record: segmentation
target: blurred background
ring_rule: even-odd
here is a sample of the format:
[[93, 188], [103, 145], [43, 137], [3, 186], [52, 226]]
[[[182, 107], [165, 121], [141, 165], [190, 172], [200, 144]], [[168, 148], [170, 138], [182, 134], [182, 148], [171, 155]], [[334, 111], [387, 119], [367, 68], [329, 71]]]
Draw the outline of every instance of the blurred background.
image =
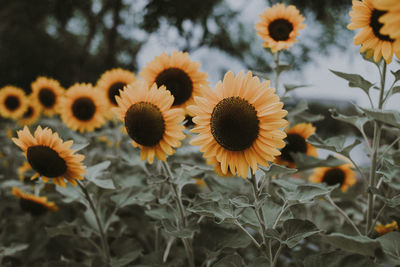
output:
[[[0, 0], [0, 87], [9, 84], [18, 86], [30, 92], [30, 84], [39, 74], [58, 79], [65, 88], [76, 82], [88, 82], [95, 83], [103, 72], [114, 67], [121, 67], [137, 73], [148, 62], [163, 51], [181, 50], [189, 52], [192, 59], [201, 62], [201, 70], [207, 72], [212, 88], [228, 69], [237, 72], [244, 69], [270, 74], [273, 63], [273, 56], [262, 47], [263, 42], [256, 34], [255, 25], [264, 9], [278, 2], [295, 5], [306, 18], [306, 29], [301, 31], [296, 44], [288, 51], [284, 51], [283, 61], [294, 66], [291, 71], [283, 74], [281, 81], [288, 84], [305, 84], [309, 86], [291, 92], [292, 104], [304, 98], [308, 101], [311, 112], [325, 115], [325, 119], [316, 123], [320, 134], [326, 136], [336, 135], [340, 133], [351, 134], [357, 132], [350, 126], [339, 123], [330, 118], [328, 108], [334, 107], [346, 114], [353, 113], [351, 101], [361, 105], [368, 105], [368, 99], [359, 88], [348, 88], [347, 83], [331, 73], [329, 69], [361, 74], [372, 82], [378, 81], [378, 74], [374, 65], [363, 60], [358, 52], [359, 48], [353, 45], [353, 37], [355, 33], [345, 28], [349, 22], [350, 0], [294, 0], [282, 1], [260, 0], [67, 0]], [[399, 99], [395, 97], [387, 106], [391, 108], [400, 108]]]

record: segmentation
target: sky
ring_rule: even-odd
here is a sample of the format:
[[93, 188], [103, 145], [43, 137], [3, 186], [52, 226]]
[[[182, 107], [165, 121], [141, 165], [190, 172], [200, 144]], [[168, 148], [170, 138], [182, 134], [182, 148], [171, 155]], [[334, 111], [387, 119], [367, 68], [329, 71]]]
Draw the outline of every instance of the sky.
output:
[[[375, 66], [368, 62], [364, 61], [359, 53], [359, 47], [352, 44], [353, 40], [350, 38], [343, 41], [348, 49], [344, 51], [338, 48], [333, 49], [329, 56], [320, 54], [316, 50], [312, 55], [313, 60], [302, 68], [300, 72], [296, 72], [284, 73], [280, 79], [281, 83], [296, 84], [304, 84], [311, 85], [306, 88], [297, 89], [291, 93], [294, 98], [303, 98], [313, 101], [327, 101], [331, 100], [352, 102], [365, 107], [369, 107], [369, 99], [361, 89], [348, 87], [347, 82], [331, 73], [329, 69], [335, 70], [343, 72], [359, 74], [373, 83], [379, 84], [379, 74]], [[242, 70], [247, 71], [241, 62], [233, 59], [217, 50], [207, 49], [199, 49], [190, 55], [191, 59], [201, 63], [201, 70], [208, 73], [211, 86], [212, 88], [221, 78], [219, 69], [230, 69], [236, 73]], [[140, 68], [157, 56], [163, 51], [169, 53], [175, 49], [174, 45], [165, 41], [165, 34], [170, 41], [178, 39], [178, 34], [173, 31], [163, 32], [163, 37], [156, 35], [151, 36], [148, 42], [139, 54], [138, 62]], [[267, 7], [264, 0], [230, 0], [226, 1], [236, 10], [241, 10], [240, 19], [250, 25], [255, 25], [259, 19], [258, 16]], [[308, 26], [300, 32], [299, 41], [309, 42], [310, 38], [318, 38], [318, 29], [311, 20], [306, 18], [305, 24]], [[386, 108], [391, 109], [400, 109], [400, 94], [396, 95], [387, 103]], [[378, 93], [376, 90], [372, 90], [373, 101], [377, 101]], [[400, 64], [392, 63], [388, 69], [393, 69]], [[388, 82], [392, 81], [392, 77], [388, 73]], [[262, 46], [262, 39], [258, 41]], [[296, 43], [292, 49], [296, 49]]]

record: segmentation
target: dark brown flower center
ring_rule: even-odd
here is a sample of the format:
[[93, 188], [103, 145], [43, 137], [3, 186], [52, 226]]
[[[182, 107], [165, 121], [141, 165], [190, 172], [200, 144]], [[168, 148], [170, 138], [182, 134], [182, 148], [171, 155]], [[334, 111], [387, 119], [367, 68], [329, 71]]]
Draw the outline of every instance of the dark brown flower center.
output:
[[293, 27], [292, 23], [285, 19], [278, 19], [273, 21], [268, 25], [269, 35], [276, 41], [287, 41], [289, 38], [289, 36], [293, 29]]
[[345, 175], [344, 171], [339, 168], [332, 168], [325, 172], [325, 173], [322, 179], [322, 182], [324, 182], [330, 186], [338, 184], [342, 185], [344, 183], [345, 179]]
[[215, 106], [211, 115], [211, 132], [218, 144], [227, 149], [233, 151], [242, 151], [252, 146], [253, 142], [257, 139], [259, 131], [259, 122], [255, 108], [244, 99], [239, 97], [230, 97], [222, 100]]
[[193, 89], [193, 85], [192, 81], [186, 72], [180, 69], [176, 68], [170, 68], [161, 72], [157, 77], [155, 81], [158, 87], [162, 85], [166, 86], [166, 87], [171, 93], [174, 97], [173, 105], [179, 105], [184, 103], [191, 97]]
[[7, 109], [11, 111], [13, 111], [19, 108], [20, 104], [20, 101], [18, 97], [13, 95], [9, 95], [11, 96], [7, 96], [4, 103]]
[[146, 146], [153, 146], [159, 143], [159, 142], [163, 137], [165, 130], [165, 124], [163, 116], [161, 112], [158, 107], [150, 103], [146, 102], [138, 102], [140, 103], [133, 104], [127, 111], [125, 115], [125, 126], [128, 133], [131, 138], [136, 142], [141, 145]]
[[383, 35], [380, 33], [381, 27], [382, 29], [383, 24], [379, 22], [379, 18], [383, 15], [387, 13], [387, 11], [383, 11], [374, 9], [371, 14], [370, 21], [370, 25], [373, 31], [375, 36], [380, 39], [380, 40], [393, 42], [395, 40], [391, 39], [388, 35]]
[[127, 84], [122, 82], [117, 82], [113, 84], [112, 84], [108, 90], [108, 97], [111, 102], [116, 106], [117, 106], [117, 102], [116, 101], [115, 96], [120, 96], [120, 91], [118, 90], [122, 90]]
[[51, 178], [56, 177], [62, 176], [67, 170], [67, 166], [65, 160], [59, 156], [59, 154], [54, 150], [47, 146], [39, 145], [35, 145], [37, 146], [32, 146], [28, 148], [27, 153], [27, 158], [29, 163], [33, 169], [41, 175]]
[[38, 96], [40, 103], [47, 108], [50, 108], [54, 106], [56, 102], [56, 96], [54, 92], [50, 89], [46, 88], [42, 88], [39, 93]]
[[301, 136], [297, 134], [288, 134], [286, 138], [285, 139], [286, 145], [281, 151], [281, 155], [280, 157], [284, 160], [288, 162], [294, 162], [294, 160], [291, 154], [292, 153], [306, 153], [307, 151], [307, 144], [304, 138]]
[[72, 111], [74, 116], [75, 117], [79, 120], [84, 121], [88, 121], [92, 119], [95, 113], [96, 109], [96, 107], [92, 99], [88, 97], [81, 97], [77, 99], [73, 103], [72, 107]]
[[38, 216], [42, 215], [46, 213], [48, 209], [43, 205], [31, 200], [21, 198], [20, 201], [20, 206], [23, 211], [28, 212], [33, 216]]
[[23, 119], [27, 119], [31, 117], [32, 117], [33, 113], [33, 109], [30, 105], [27, 110], [23, 115]]

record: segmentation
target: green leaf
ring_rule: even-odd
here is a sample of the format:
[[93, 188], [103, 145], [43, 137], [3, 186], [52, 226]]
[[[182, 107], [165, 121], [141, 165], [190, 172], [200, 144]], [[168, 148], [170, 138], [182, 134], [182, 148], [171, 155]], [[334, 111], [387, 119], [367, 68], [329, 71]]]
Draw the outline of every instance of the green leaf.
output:
[[286, 232], [287, 238], [285, 242], [288, 247], [291, 248], [295, 247], [300, 241], [310, 236], [320, 232], [320, 231], [312, 222], [307, 220], [294, 219], [290, 219], [283, 222], [283, 228]]
[[349, 116], [341, 114], [336, 111], [336, 109], [330, 109], [331, 115], [334, 119], [348, 123], [356, 127], [361, 133], [365, 134], [364, 130], [364, 126], [369, 120], [366, 116], [362, 115], [357, 115]]
[[192, 207], [187, 209], [188, 211], [201, 215], [214, 218], [217, 219], [217, 223], [228, 222], [233, 222], [238, 218], [234, 214], [232, 209], [229, 204], [225, 203], [208, 202], [204, 202], [196, 205]]
[[224, 257], [213, 265], [213, 266], [218, 267], [241, 267], [243, 266], [243, 262], [242, 258], [238, 255], [236, 254], [232, 254], [234, 255], [229, 255]]
[[114, 183], [111, 178], [105, 179], [100, 178], [100, 176], [104, 170], [105, 170], [110, 166], [111, 162], [109, 161], [105, 161], [100, 163], [93, 166], [91, 166], [86, 169], [87, 173], [86, 176], [87, 180], [91, 181], [92, 182], [98, 186], [105, 189], [115, 189], [115, 187]]
[[397, 195], [391, 198], [387, 198], [381, 195], [377, 194], [376, 195], [377, 197], [386, 203], [386, 205], [392, 208], [394, 208], [398, 206], [400, 206], [400, 194]]
[[253, 70], [252, 73], [260, 78], [264, 79], [265, 80], [271, 80], [268, 75], [269, 74], [265, 73]]
[[281, 64], [276, 67], [276, 72], [279, 74], [283, 72], [283, 71], [290, 70], [292, 67], [292, 65], [288, 64]]
[[197, 229], [199, 228], [190, 228], [178, 229], [178, 228], [172, 221], [163, 219], [162, 221], [161, 221], [165, 231], [168, 235], [173, 236], [177, 238], [191, 238], [194, 232], [199, 230]]
[[27, 244], [14, 244], [14, 243], [6, 247], [0, 247], [0, 256], [2, 257], [11, 256], [15, 254], [28, 248], [30, 246]]
[[384, 110], [372, 109], [364, 108], [360, 107], [361, 110], [364, 111], [367, 116], [372, 119], [395, 127], [400, 129], [400, 112], [396, 110]]
[[355, 139], [353, 143], [349, 145], [345, 146], [346, 137], [344, 136], [336, 136], [323, 140], [317, 135], [313, 135], [307, 139], [307, 142], [316, 147], [319, 148], [325, 149], [331, 151], [341, 154], [349, 158], [351, 150], [358, 145], [361, 144], [361, 140]]
[[369, 238], [365, 236], [353, 236], [345, 235], [341, 233], [331, 233], [333, 234], [323, 236], [323, 240], [328, 243], [332, 245], [333, 247], [338, 248], [344, 251], [355, 253], [371, 257], [377, 257], [382, 256], [382, 249], [379, 241]]
[[266, 176], [272, 176], [284, 174], [289, 174], [296, 173], [297, 171], [297, 169], [288, 168], [284, 166], [279, 165], [272, 163], [267, 167], [260, 166], [260, 169], [264, 172]]
[[400, 190], [400, 166], [396, 165], [385, 159], [384, 159], [382, 163], [382, 167], [376, 172], [383, 175], [382, 178], [385, 183], [389, 186], [396, 190]]
[[265, 257], [258, 257], [253, 260], [252, 261], [252, 266], [255, 267], [269, 267], [271, 266], [270, 263], [269, 259]]
[[286, 89], [286, 92], [289, 92], [299, 88], [309, 87], [311, 85], [298, 85], [288, 84], [284, 84], [284, 88]]
[[392, 95], [398, 93], [400, 93], [400, 86], [396, 86], [392, 88]]
[[89, 143], [85, 143], [79, 144], [75, 143], [71, 146], [71, 150], [75, 150], [76, 152], [83, 149], [89, 145]]
[[175, 213], [173, 209], [169, 206], [164, 205], [160, 205], [157, 207], [153, 208], [150, 210], [146, 210], [145, 213], [148, 216], [154, 219], [159, 220], [168, 219], [166, 220], [174, 221], [175, 219]]
[[400, 233], [398, 232], [391, 232], [377, 238], [378, 242], [379, 241], [386, 256], [386, 258], [385, 262], [389, 263], [390, 264], [396, 265], [400, 264]]
[[336, 71], [330, 70], [331, 72], [340, 77], [348, 81], [349, 83], [348, 85], [351, 87], [357, 87], [362, 89], [365, 93], [369, 94], [369, 90], [373, 85], [372, 83], [366, 80], [361, 76], [357, 74], [350, 74]]
[[395, 83], [396, 82], [400, 80], [400, 70], [396, 70], [398, 71], [391, 71], [391, 72], [393, 75], [395, 79]]
[[135, 204], [142, 206], [143, 206], [150, 202], [155, 201], [156, 197], [152, 192], [148, 191], [140, 191], [139, 192], [137, 188], [134, 189], [130, 188], [125, 188], [116, 194], [112, 196], [111, 195], [111, 200], [115, 202], [120, 208]]
[[[282, 205], [275, 203], [271, 197], [269, 197], [264, 200], [262, 207], [264, 217], [264, 221], [266, 222], [268, 228], [272, 228], [272, 227], [282, 210]], [[286, 209], [286, 210], [282, 215], [280, 219], [281, 221], [293, 218], [293, 215], [289, 209]]]
[[91, 234], [91, 231], [87, 228], [81, 227], [80, 225], [81, 223], [77, 220], [70, 222], [63, 222], [60, 224], [54, 227], [45, 227], [45, 229], [49, 237], [62, 236], [77, 236], [82, 237], [89, 238]]
[[139, 258], [142, 254], [141, 250], [136, 250], [129, 252], [121, 257], [120, 255], [117, 259], [115, 258], [112, 259], [112, 266], [119, 267], [127, 266], [132, 262]]
[[301, 153], [291, 153], [295, 161], [296, 166], [298, 170], [304, 170], [311, 169], [319, 167], [335, 167], [347, 163], [331, 155], [329, 155], [326, 159], [322, 159], [314, 157]]
[[232, 198], [234, 199], [229, 199], [229, 202], [234, 206], [237, 208], [243, 208], [252, 207], [255, 205], [250, 204], [249, 200], [247, 196], [241, 195], [243, 196], [239, 196]]
[[380, 265], [374, 262], [370, 259], [362, 255], [357, 254], [353, 254], [343, 251], [333, 251], [325, 253], [317, 254], [311, 254], [310, 256], [306, 257], [304, 263], [304, 267], [368, 267], [379, 267]]
[[333, 190], [339, 186], [339, 185], [332, 186], [328, 186], [324, 184], [304, 184], [306, 185], [301, 185], [297, 186], [295, 191], [293, 192], [286, 192], [287, 200], [293, 204], [298, 203], [308, 203], [318, 197], [321, 197], [330, 194]]

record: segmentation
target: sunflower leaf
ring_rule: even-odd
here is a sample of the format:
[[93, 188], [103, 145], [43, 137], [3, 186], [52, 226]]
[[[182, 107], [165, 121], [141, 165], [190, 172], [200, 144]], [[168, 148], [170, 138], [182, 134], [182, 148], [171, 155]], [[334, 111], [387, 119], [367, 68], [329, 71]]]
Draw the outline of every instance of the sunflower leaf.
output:
[[380, 265], [374, 262], [369, 258], [359, 254], [353, 254], [348, 252], [342, 251], [338, 251], [326, 252], [328, 253], [314, 254], [306, 257], [304, 263], [304, 267], [363, 267], [367, 266], [372, 267], [379, 267]]
[[297, 186], [295, 191], [293, 192], [286, 192], [288, 202], [292, 205], [294, 204], [301, 203], [308, 203], [312, 202], [315, 198], [324, 196], [329, 194], [340, 185], [330, 186], [328, 186], [324, 184], [303, 184], [305, 185], [301, 185]]
[[0, 256], [2, 257], [11, 256], [19, 252], [24, 250], [29, 247], [29, 244], [14, 244], [14, 243], [6, 247], [0, 247]]
[[386, 205], [392, 208], [394, 208], [398, 206], [400, 206], [400, 194], [397, 195], [391, 198], [387, 198], [379, 194], [376, 194], [377, 197], [386, 203]]
[[384, 235], [377, 238], [377, 239], [380, 243], [382, 247], [386, 257], [383, 261], [390, 264], [397, 265], [400, 263], [400, 233], [398, 232], [391, 232]]
[[231, 254], [233, 255], [228, 255], [224, 257], [214, 264], [213, 265], [213, 266], [218, 267], [239, 267], [243, 266], [243, 260], [241, 256], [236, 254]]
[[392, 88], [392, 94], [400, 93], [400, 86], [396, 86]]
[[331, 155], [329, 155], [326, 159], [322, 159], [306, 155], [307, 154], [299, 153], [291, 153], [291, 154], [295, 161], [296, 166], [299, 171], [316, 168], [317, 167], [335, 167], [340, 165], [345, 164], [345, 162]]
[[297, 169], [293, 169], [283, 166], [272, 163], [267, 167], [260, 166], [260, 169], [268, 176], [273, 176], [283, 174], [289, 174], [296, 173], [297, 171]]
[[398, 165], [394, 164], [389, 161], [385, 159], [384, 159], [382, 163], [382, 167], [376, 172], [383, 175], [382, 178], [385, 183], [389, 186], [396, 190], [400, 190], [400, 168]]
[[281, 64], [276, 67], [276, 72], [279, 74], [283, 72], [284, 71], [290, 70], [292, 67], [292, 65], [288, 64]]
[[356, 127], [359, 131], [365, 135], [364, 128], [364, 126], [369, 120], [366, 116], [362, 115], [358, 115], [350, 116], [344, 115], [337, 112], [336, 109], [329, 109], [329, 110], [331, 113], [332, 118], [341, 121], [348, 123]]
[[393, 75], [395, 79], [395, 83], [396, 82], [400, 80], [400, 70], [396, 70], [398, 71], [391, 71], [391, 72]]
[[360, 107], [361, 110], [364, 111], [367, 116], [372, 119], [395, 127], [400, 129], [400, 112], [396, 110], [384, 110], [372, 109], [364, 108]]
[[111, 162], [109, 161], [105, 161], [98, 164], [88, 167], [86, 171], [87, 171], [86, 178], [91, 182], [102, 188], [107, 189], [114, 189], [116, 188], [114, 183], [112, 179], [111, 178], [105, 179], [100, 178], [101, 175], [103, 171], [104, 171], [110, 166]]
[[75, 150], [76, 152], [81, 150], [88, 146], [90, 144], [88, 143], [83, 143], [79, 144], [75, 143], [71, 146], [71, 150]]
[[351, 236], [340, 233], [331, 233], [333, 234], [323, 236], [323, 240], [328, 243], [332, 245], [333, 247], [338, 248], [344, 251], [355, 253], [370, 257], [377, 257], [382, 255], [382, 250], [380, 242], [377, 240], [372, 239], [365, 236]]
[[234, 222], [237, 218], [230, 204], [228, 203], [224, 203], [224, 201], [217, 202], [207, 201], [208, 202], [204, 202], [194, 205], [194, 206], [187, 209], [187, 210], [196, 214], [217, 219], [217, 223], [228, 222]]
[[361, 76], [357, 74], [351, 74], [330, 70], [331, 72], [340, 77], [348, 81], [349, 82], [348, 86], [351, 87], [356, 87], [360, 88], [365, 92], [368, 94], [369, 94], [369, 90], [373, 85], [374, 84], [366, 80]]
[[265, 80], [270, 80], [270, 79], [267, 73], [265, 73], [253, 70], [252, 73], [260, 78], [261, 78]]
[[294, 219], [290, 219], [283, 222], [283, 229], [285, 230], [287, 238], [286, 237], [285, 243], [289, 248], [293, 248], [294, 247], [302, 240], [312, 235], [319, 233], [320, 231], [315, 225], [315, 224], [310, 221], [306, 220]]
[[288, 84], [284, 84], [284, 86], [286, 90], [286, 92], [289, 92], [299, 88], [309, 87], [311, 85], [298, 85]]
[[307, 139], [308, 143], [318, 148], [320, 148], [339, 153], [349, 158], [351, 150], [358, 145], [361, 144], [361, 140], [355, 139], [353, 143], [349, 145], [345, 146], [346, 137], [344, 136], [336, 136], [323, 140], [318, 136], [317, 135], [313, 135]]

